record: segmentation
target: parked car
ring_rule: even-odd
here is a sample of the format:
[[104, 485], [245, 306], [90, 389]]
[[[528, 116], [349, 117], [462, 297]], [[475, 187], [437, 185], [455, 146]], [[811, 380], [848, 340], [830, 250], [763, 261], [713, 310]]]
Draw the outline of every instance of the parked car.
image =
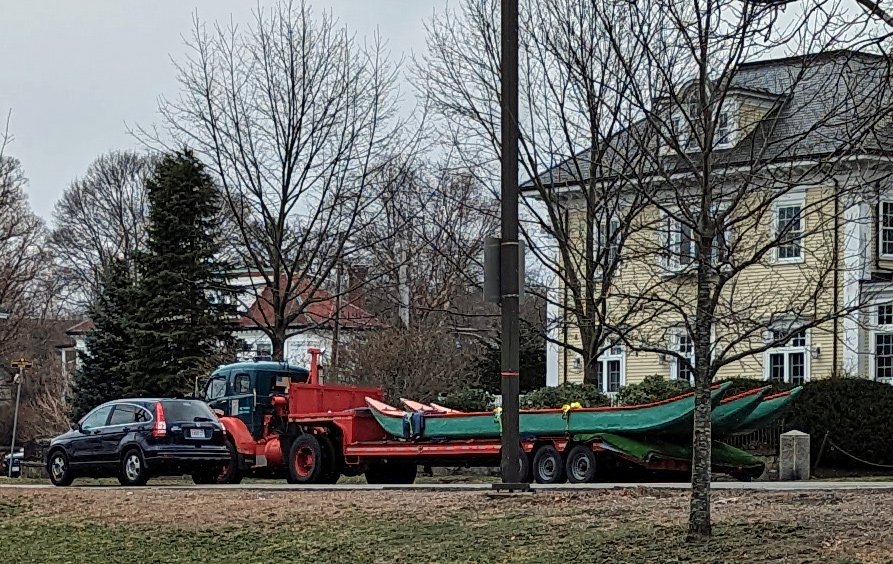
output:
[[[24, 449], [17, 449], [14, 455], [12, 454], [7, 454], [3, 457], [2, 464], [0, 464], [0, 476], [5, 476], [20, 477], [22, 465], [24, 458]], [[12, 471], [10, 474], [10, 465], [12, 465]]]
[[116, 476], [121, 484], [127, 486], [141, 486], [155, 476], [191, 474], [195, 483], [213, 483], [229, 459], [223, 426], [205, 403], [199, 400], [177, 399], [120, 399], [100, 405], [72, 426], [70, 431], [52, 440], [47, 451], [46, 467], [52, 483], [58, 486], [68, 486], [77, 477], [107, 477]]

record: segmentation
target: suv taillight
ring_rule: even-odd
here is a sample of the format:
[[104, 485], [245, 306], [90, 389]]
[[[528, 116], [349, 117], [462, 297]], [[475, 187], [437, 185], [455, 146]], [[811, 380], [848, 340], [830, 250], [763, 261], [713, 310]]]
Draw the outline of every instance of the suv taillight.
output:
[[160, 401], [155, 406], [155, 419], [152, 430], [153, 437], [158, 438], [162, 438], [166, 436], [167, 429], [166, 424], [164, 410]]

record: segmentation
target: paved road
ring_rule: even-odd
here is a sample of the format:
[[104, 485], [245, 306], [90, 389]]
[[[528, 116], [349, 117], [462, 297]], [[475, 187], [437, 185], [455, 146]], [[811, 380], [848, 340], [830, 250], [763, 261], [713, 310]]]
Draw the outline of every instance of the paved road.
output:
[[[492, 484], [441, 484], [387, 485], [350, 484], [330, 485], [309, 485], [301, 486], [284, 483], [266, 483], [231, 485], [167, 485], [149, 482], [149, 488], [177, 490], [226, 490], [230, 489], [243, 490], [345, 491], [479, 491], [484, 492], [493, 490]], [[712, 488], [718, 490], [781, 491], [827, 491], [850, 490], [893, 490], [893, 482], [817, 481], [801, 481], [799, 482], [713, 482]], [[530, 485], [533, 491], [575, 491], [644, 488], [679, 490], [689, 489], [690, 485], [686, 483], [596, 483], [590, 484]], [[1, 484], [0, 489], [54, 489], [51, 484]], [[85, 489], [97, 488], [129, 490], [135, 489], [116, 486], [92, 486], [80, 486]]]

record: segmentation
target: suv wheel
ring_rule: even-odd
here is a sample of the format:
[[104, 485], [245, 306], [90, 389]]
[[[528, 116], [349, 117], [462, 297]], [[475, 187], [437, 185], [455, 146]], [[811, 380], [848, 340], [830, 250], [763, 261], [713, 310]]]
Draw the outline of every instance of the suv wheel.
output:
[[118, 479], [122, 486], [141, 486], [146, 484], [149, 478], [148, 468], [146, 466], [144, 458], [140, 450], [133, 448], [126, 451], [121, 460], [121, 464]]
[[50, 454], [47, 464], [47, 469], [51, 482], [56, 486], [69, 486], [72, 482], [74, 478], [67, 456], [63, 450], [57, 450]]

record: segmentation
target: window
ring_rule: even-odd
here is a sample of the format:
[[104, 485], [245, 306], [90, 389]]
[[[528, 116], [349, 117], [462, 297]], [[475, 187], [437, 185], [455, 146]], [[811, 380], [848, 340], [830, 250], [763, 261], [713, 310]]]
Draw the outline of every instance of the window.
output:
[[250, 392], [250, 378], [249, 374], [245, 373], [240, 373], [235, 376], [234, 381], [233, 387], [236, 394], [246, 394]]
[[875, 380], [893, 383], [893, 303], [883, 303], [875, 306], [873, 319], [874, 325], [870, 334], [870, 345], [872, 349], [872, 369]]
[[[674, 270], [683, 270], [696, 261], [697, 253], [696, 235], [693, 231], [691, 226], [683, 224], [669, 216], [667, 225], [668, 233], [668, 243], [666, 251], [669, 258], [669, 267]], [[717, 265], [728, 262], [730, 257], [730, 249], [732, 238], [732, 233], [730, 229], [726, 229], [713, 239], [712, 250], [710, 254], [712, 262]]]
[[272, 345], [268, 343], [257, 343], [255, 347], [255, 354], [257, 359], [266, 358], [272, 358]]
[[689, 360], [689, 364], [684, 362], [674, 356], [670, 363], [670, 379], [677, 379], [686, 380], [690, 382], [694, 382], [694, 375], [691, 366], [694, 366], [694, 347], [692, 338], [687, 332], [681, 331], [671, 336], [671, 349]]
[[[767, 380], [788, 383], [798, 385], [808, 381], [807, 342], [807, 330], [801, 330], [791, 334], [780, 345], [769, 350], [765, 353], [764, 364], [764, 375]], [[771, 332], [773, 341], [778, 341], [785, 338], [787, 332], [775, 330]]]
[[225, 396], [226, 392], [226, 382], [224, 377], [214, 377], [209, 382], [205, 394], [205, 400], [209, 401], [220, 398]]
[[109, 424], [110, 426], [119, 425], [124, 425], [149, 421], [150, 417], [147, 411], [139, 406], [127, 404], [115, 405]]
[[603, 224], [595, 226], [598, 247], [602, 254], [600, 262], [607, 267], [612, 266], [619, 255], [620, 249], [621, 238], [620, 224], [619, 220], [613, 219]]
[[802, 244], [803, 232], [802, 203], [780, 205], [776, 209], [776, 231], [779, 242], [777, 249], [777, 260], [785, 262], [797, 262], [802, 260]]
[[893, 258], [893, 201], [881, 201], [879, 208], [879, 219], [878, 224], [879, 240], [878, 244], [879, 248], [879, 254], [883, 257]]
[[106, 406], [102, 406], [87, 415], [81, 422], [82, 429], [90, 429], [105, 426], [108, 418], [113, 406], [108, 405]]
[[727, 112], [720, 112], [717, 117], [715, 136], [716, 143], [719, 147], [731, 144], [731, 130], [729, 117]]
[[618, 345], [614, 345], [600, 356], [595, 364], [597, 379], [599, 390], [605, 393], [612, 394], [618, 392], [624, 381], [624, 352], [622, 346]]

